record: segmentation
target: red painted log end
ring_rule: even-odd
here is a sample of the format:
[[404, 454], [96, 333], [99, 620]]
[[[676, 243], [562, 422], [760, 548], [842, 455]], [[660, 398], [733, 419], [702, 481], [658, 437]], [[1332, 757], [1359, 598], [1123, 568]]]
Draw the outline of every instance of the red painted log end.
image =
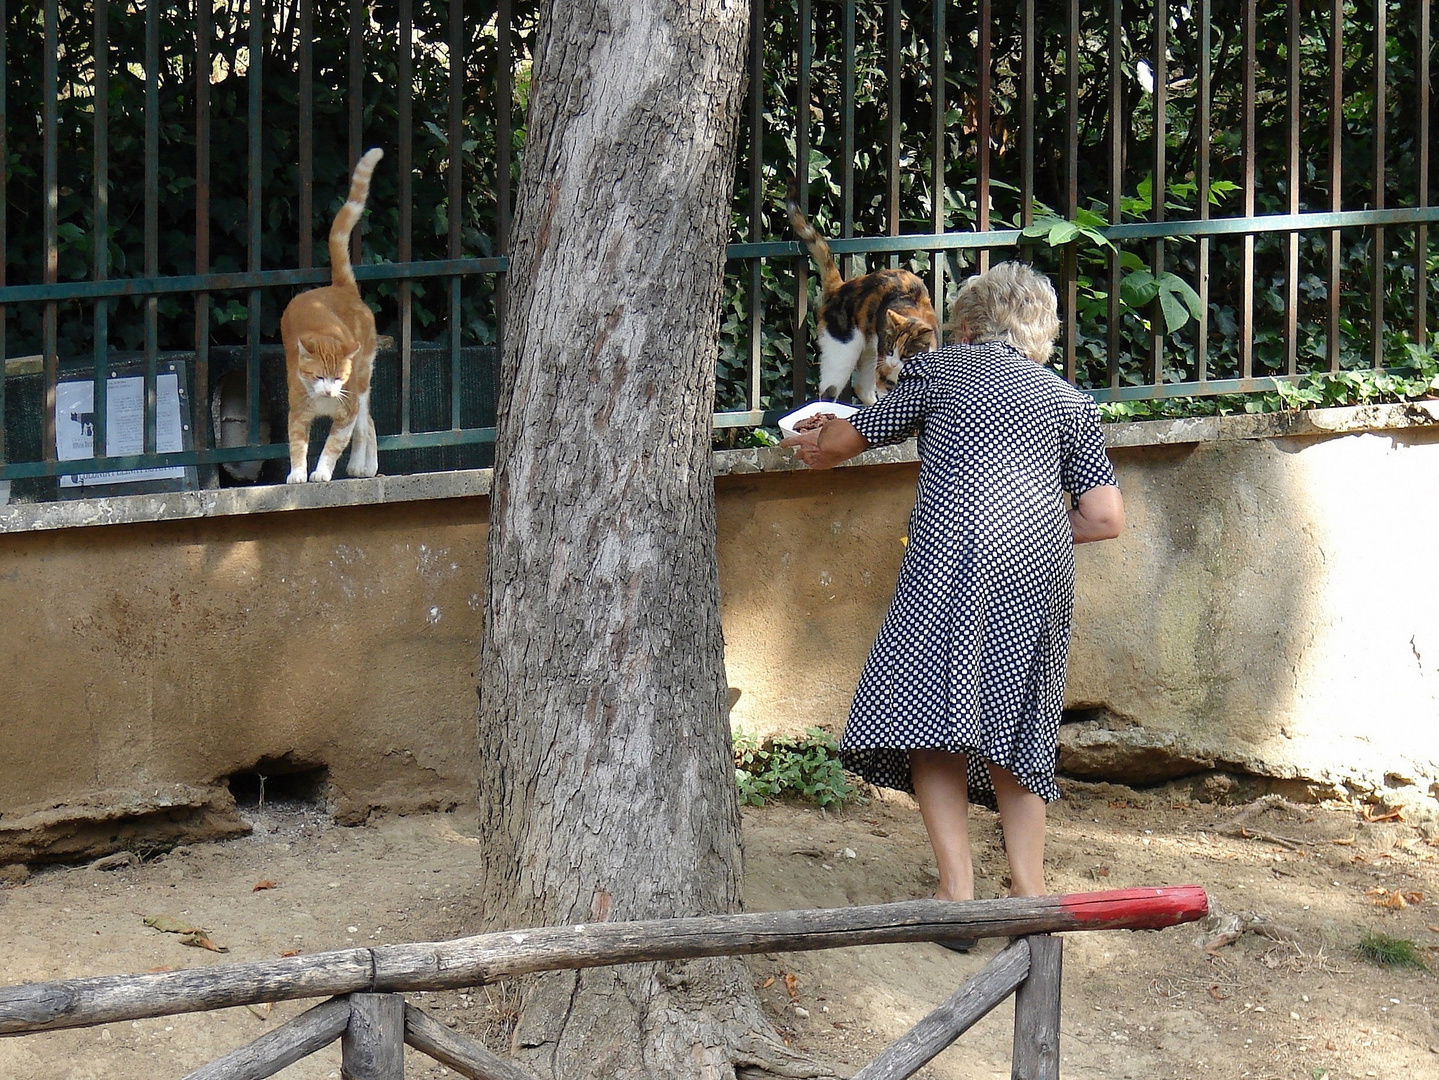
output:
[[1209, 912], [1209, 903], [1205, 889], [1196, 885], [1168, 887], [1122, 889], [1062, 895], [1060, 899], [1062, 909], [1076, 920], [1076, 929], [1157, 929], [1198, 920]]

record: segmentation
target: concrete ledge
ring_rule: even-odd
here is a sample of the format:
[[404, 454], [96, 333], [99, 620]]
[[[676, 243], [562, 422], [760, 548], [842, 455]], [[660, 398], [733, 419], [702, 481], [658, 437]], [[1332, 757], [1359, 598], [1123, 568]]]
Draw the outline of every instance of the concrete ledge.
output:
[[[322, 484], [272, 485], [187, 492], [89, 498], [70, 501], [0, 506], [0, 534], [117, 524], [127, 524], [481, 496], [491, 491], [492, 469], [480, 469], [361, 479], [341, 479]], [[1109, 424], [1104, 427], [1109, 448], [1121, 448], [1304, 436], [1331, 436], [1381, 430], [1439, 428], [1439, 400], [1412, 403]], [[716, 476], [787, 472], [804, 469], [788, 448], [760, 447], [715, 451], [712, 464]], [[918, 460], [914, 440], [864, 453], [842, 467], [912, 463]]]
[[298, 510], [307, 510], [489, 495], [492, 475], [491, 469], [470, 470], [355, 479], [337, 479], [327, 483], [283, 484], [195, 491], [91, 498], [68, 501], [0, 506], [0, 533], [31, 532], [62, 528], [206, 518]]
[[1313, 435], [1337, 435], [1370, 431], [1439, 426], [1439, 400], [1398, 404], [1357, 406], [1326, 409], [1218, 416], [1105, 425], [1106, 443], [1110, 448], [1274, 438]]

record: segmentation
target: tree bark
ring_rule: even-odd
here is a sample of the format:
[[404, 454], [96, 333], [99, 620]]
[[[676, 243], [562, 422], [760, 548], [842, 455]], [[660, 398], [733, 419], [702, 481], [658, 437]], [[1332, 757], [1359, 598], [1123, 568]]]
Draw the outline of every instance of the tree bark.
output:
[[[510, 264], [489, 545], [488, 594], [479, 691], [481, 825], [488, 845], [480, 895], [489, 929], [728, 912], [740, 907], [740, 851], [719, 611], [710, 433], [721, 293], [749, 12], [747, 0], [553, 0], [541, 19]], [[763, 1025], [745, 967], [731, 958], [558, 973], [534, 978], [524, 988], [513, 1053], [535, 1072], [560, 1077], [731, 1076], [735, 1062], [758, 1063], [752, 1033]]]

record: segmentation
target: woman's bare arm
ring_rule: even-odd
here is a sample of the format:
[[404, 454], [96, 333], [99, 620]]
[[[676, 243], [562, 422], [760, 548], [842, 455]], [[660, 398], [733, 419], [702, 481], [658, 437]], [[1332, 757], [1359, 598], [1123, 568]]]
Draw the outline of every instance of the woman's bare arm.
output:
[[1109, 484], [1089, 489], [1081, 495], [1069, 513], [1075, 544], [1111, 539], [1117, 537], [1123, 529], [1125, 519], [1122, 496], [1118, 487]]

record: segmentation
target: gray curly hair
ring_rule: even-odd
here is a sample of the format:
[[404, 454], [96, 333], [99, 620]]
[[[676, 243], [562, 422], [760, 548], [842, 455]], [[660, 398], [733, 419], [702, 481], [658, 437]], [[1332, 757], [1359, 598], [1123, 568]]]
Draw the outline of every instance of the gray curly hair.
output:
[[966, 342], [1006, 342], [1041, 365], [1049, 360], [1059, 328], [1057, 295], [1050, 279], [1022, 262], [1009, 261], [994, 266], [986, 272], [970, 277], [962, 283], [951, 305], [951, 316], [945, 330]]

